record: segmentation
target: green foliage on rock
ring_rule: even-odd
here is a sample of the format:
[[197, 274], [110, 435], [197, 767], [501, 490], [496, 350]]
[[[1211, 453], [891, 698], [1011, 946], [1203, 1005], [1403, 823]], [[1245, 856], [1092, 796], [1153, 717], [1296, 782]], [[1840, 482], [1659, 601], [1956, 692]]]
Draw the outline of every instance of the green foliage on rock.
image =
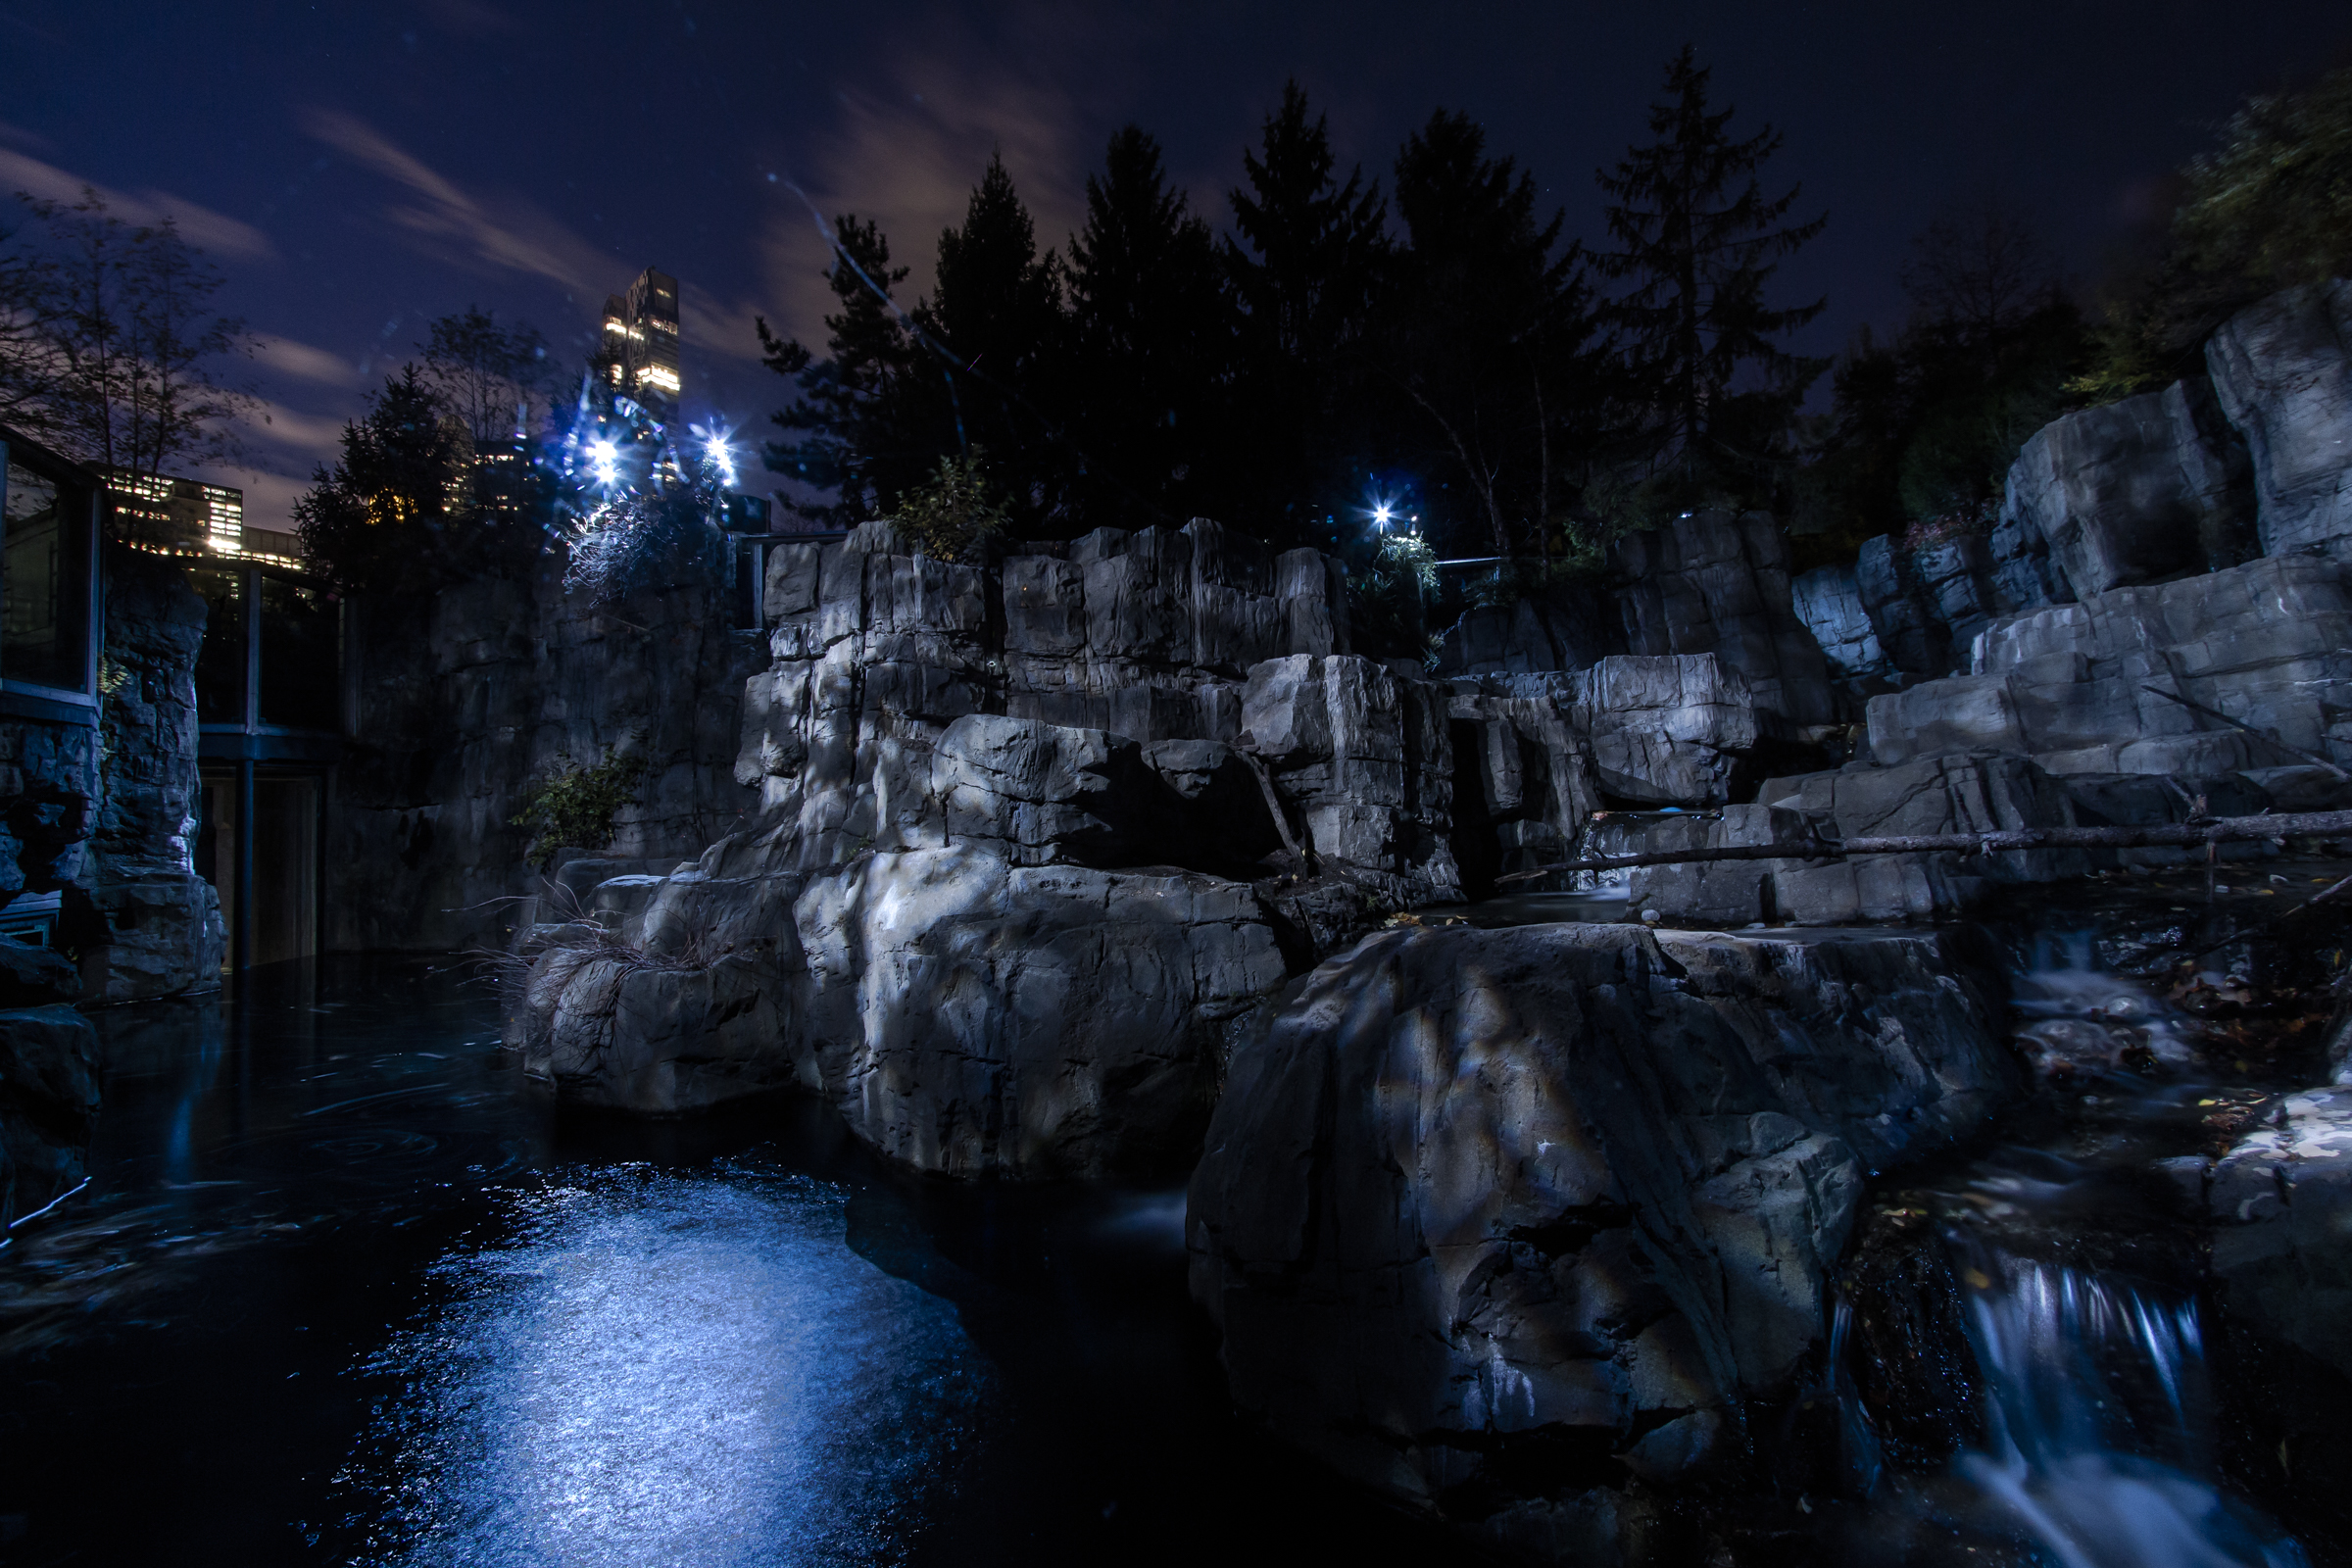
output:
[[2221, 323], [2245, 305], [2284, 288], [2352, 274], [2352, 68], [2343, 68], [2305, 89], [2252, 97], [2223, 128], [2216, 148], [2196, 158], [2181, 172], [2182, 195], [2162, 249], [2145, 264], [2111, 280], [2101, 291], [2101, 320], [2090, 364], [2068, 389], [2088, 402], [2114, 401], [2202, 371], [2202, 344]]
[[965, 453], [941, 458], [928, 480], [906, 491], [900, 499], [897, 519], [901, 528], [923, 553], [939, 560], [968, 564], [984, 560], [992, 544], [1004, 533], [1010, 519], [1004, 506], [993, 492], [983, 468], [984, 452], [977, 446]]
[[2308, 90], [2253, 97], [2226, 126], [2219, 149], [2195, 159], [2186, 170], [2188, 188], [2174, 224], [2186, 260], [2205, 273], [2238, 276], [2262, 292], [2352, 274], [2352, 67], [2336, 70]]
[[543, 871], [551, 866], [558, 852], [564, 848], [603, 849], [614, 839], [616, 812], [635, 802], [637, 790], [650, 771], [650, 762], [640, 752], [618, 755], [608, 745], [598, 762], [584, 765], [562, 754], [556, 770], [542, 781], [512, 824], [533, 832], [525, 859]]

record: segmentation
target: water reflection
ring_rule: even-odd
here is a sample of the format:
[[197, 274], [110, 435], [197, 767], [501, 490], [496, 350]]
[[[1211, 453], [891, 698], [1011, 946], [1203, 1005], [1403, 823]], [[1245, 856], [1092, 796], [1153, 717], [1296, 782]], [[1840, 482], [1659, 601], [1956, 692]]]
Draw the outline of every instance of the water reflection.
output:
[[406, 1392], [379, 1417], [371, 1455], [341, 1478], [365, 1516], [379, 1520], [361, 1561], [419, 1565], [888, 1563], [903, 1561], [934, 1492], [951, 1485], [959, 1455], [969, 1454], [990, 1377], [950, 1304], [858, 1257], [846, 1245], [842, 1188], [738, 1169], [690, 1178], [624, 1166], [503, 1200], [514, 1233], [493, 1247], [460, 1247], [431, 1269], [448, 1301], [368, 1362], [368, 1373], [398, 1379]]
[[248, 997], [105, 1012], [108, 1102], [91, 1154], [92, 1186], [0, 1253], [0, 1562], [436, 1565], [440, 1564], [1242, 1562], [1428, 1563], [1449, 1559], [1429, 1529], [1321, 1476], [1234, 1417], [1206, 1329], [1185, 1295], [1181, 1195], [929, 1184], [878, 1166], [817, 1101], [790, 1098], [669, 1122], [566, 1113], [526, 1094], [499, 1046], [496, 999], [420, 960], [337, 958], [266, 972]]

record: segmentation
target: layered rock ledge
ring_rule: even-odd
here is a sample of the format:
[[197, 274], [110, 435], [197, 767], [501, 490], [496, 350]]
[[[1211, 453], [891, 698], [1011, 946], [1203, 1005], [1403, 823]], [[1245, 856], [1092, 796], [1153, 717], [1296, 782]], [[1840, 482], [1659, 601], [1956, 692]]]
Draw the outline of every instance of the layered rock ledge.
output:
[[1748, 1402], [1785, 1394], [1825, 1332], [1829, 1273], [1846, 1244], [1865, 1182], [1978, 1130], [2025, 1082], [1998, 1030], [2000, 956], [1974, 930], [1810, 941], [1645, 932], [1622, 926], [1553, 925], [1501, 930], [1433, 928], [1385, 934], [1325, 964], [1236, 1058], [1188, 1197], [1192, 1293], [1220, 1324], [1233, 1396], [1345, 1474], [1479, 1528], [1499, 1544], [1609, 1552], [1624, 1517], [1616, 1490], [1547, 1493], [1544, 1474], [1672, 1488], [1726, 1464], [1748, 1443]]

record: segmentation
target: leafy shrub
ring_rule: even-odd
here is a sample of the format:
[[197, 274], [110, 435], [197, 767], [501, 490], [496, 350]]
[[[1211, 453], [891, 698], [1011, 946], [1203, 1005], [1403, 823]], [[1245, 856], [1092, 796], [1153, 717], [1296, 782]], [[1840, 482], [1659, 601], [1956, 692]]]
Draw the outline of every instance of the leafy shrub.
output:
[[543, 872], [551, 866], [559, 850], [568, 847], [600, 849], [610, 845], [615, 834], [614, 816], [621, 808], [633, 804], [638, 787], [651, 769], [643, 754], [616, 755], [609, 746], [596, 763], [583, 765], [559, 753], [559, 768], [543, 782], [512, 823], [534, 833], [525, 858]]
[[2280, 289], [2352, 274], [2352, 68], [2343, 68], [2300, 91], [2255, 96], [2224, 127], [2217, 148], [2196, 158], [2181, 172], [2182, 191], [2165, 252], [2133, 276], [2127, 276], [2105, 288], [2093, 361], [2067, 390], [2099, 403], [2153, 389], [2202, 368], [2202, 344], [2219, 325], [2243, 306]]
[[928, 556], [947, 562], [973, 563], [984, 560], [993, 541], [1008, 526], [1008, 512], [993, 494], [982, 470], [983, 450], [976, 445], [963, 455], [943, 457], [929, 481], [906, 491], [899, 500], [897, 520]]

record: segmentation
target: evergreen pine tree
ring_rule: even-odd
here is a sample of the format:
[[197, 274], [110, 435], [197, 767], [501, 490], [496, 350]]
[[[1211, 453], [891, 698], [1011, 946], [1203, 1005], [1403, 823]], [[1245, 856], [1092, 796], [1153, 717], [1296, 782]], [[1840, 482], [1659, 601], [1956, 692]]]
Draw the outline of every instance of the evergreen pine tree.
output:
[[1138, 504], [1158, 506], [1164, 520], [1178, 521], [1212, 496], [1210, 470], [1220, 444], [1218, 396], [1232, 335], [1228, 303], [1218, 284], [1212, 236], [1206, 221], [1189, 213], [1186, 196], [1168, 184], [1156, 141], [1132, 123], [1110, 138], [1103, 173], [1087, 178], [1087, 225], [1069, 244], [1072, 351], [1066, 401], [1087, 472], [1081, 503], [1092, 515], [1111, 521]]
[[1251, 446], [1235, 457], [1238, 487], [1273, 513], [1264, 520], [1293, 538], [1329, 544], [1314, 525], [1360, 477], [1373, 308], [1386, 258], [1385, 208], [1376, 181], [1365, 181], [1359, 168], [1338, 182], [1326, 119], [1309, 115], [1305, 95], [1295, 81], [1286, 84], [1281, 105], [1264, 122], [1260, 150], [1245, 153], [1246, 186], [1229, 194], [1241, 244], [1226, 242], [1224, 266], [1242, 315], [1236, 394], [1239, 424]]
[[803, 488], [787, 505], [801, 516], [824, 526], [847, 526], [881, 514], [901, 490], [918, 481], [936, 455], [912, 427], [910, 383], [923, 367], [890, 295], [908, 270], [892, 266], [888, 241], [875, 223], [844, 214], [835, 220], [833, 261], [824, 273], [839, 308], [823, 318], [828, 334], [826, 358], [817, 361], [798, 340], [777, 337], [761, 318], [757, 325], [766, 366], [793, 380], [798, 394], [790, 406], [772, 416], [786, 437], [764, 446], [765, 466]]
[[431, 592], [482, 564], [481, 516], [464, 502], [469, 444], [461, 423], [412, 364], [370, 396], [368, 413], [344, 428], [341, 457], [333, 469], [317, 469], [313, 488], [295, 502], [294, 516], [305, 556], [317, 570], [343, 589], [414, 594]]
[[947, 398], [932, 404], [927, 420], [933, 447], [926, 469], [941, 456], [986, 446], [997, 482], [1011, 494], [1014, 513], [1024, 523], [1052, 531], [1067, 510], [1066, 481], [1074, 463], [1052, 409], [1066, 339], [1060, 262], [1055, 254], [1037, 255], [1034, 226], [999, 155], [995, 156], [971, 197], [964, 223], [940, 235], [935, 296], [914, 314], [941, 375], [937, 382], [918, 377], [912, 385], [927, 397], [935, 385]]
[[1663, 100], [1650, 108], [1651, 143], [1631, 148], [1612, 172], [1596, 175], [1608, 198], [1607, 226], [1619, 249], [1594, 257], [1603, 274], [1632, 284], [1605, 312], [1622, 341], [1631, 393], [1641, 407], [1640, 451], [1653, 470], [1670, 472], [1685, 497], [1724, 490], [1753, 494], [1767, 476], [1793, 409], [1825, 363], [1788, 354], [1775, 341], [1818, 317], [1827, 301], [1777, 310], [1766, 303], [1766, 289], [1780, 262], [1821, 231], [1827, 217], [1789, 220], [1800, 187], [1767, 198], [1757, 173], [1784, 139], [1769, 124], [1742, 140], [1728, 134], [1735, 109], [1709, 109], [1708, 75], [1687, 44], [1667, 69]]
[[[1464, 116], [1440, 111], [1402, 146], [1395, 169], [1395, 194], [1408, 242], [1396, 256], [1380, 364], [1413, 408], [1408, 427], [1427, 432], [1433, 466], [1454, 471], [1462, 488], [1425, 492], [1422, 505], [1435, 521], [1490, 533], [1495, 552], [1508, 556], [1531, 544], [1548, 555], [1578, 444], [1575, 432], [1588, 425], [1594, 372], [1584, 351], [1593, 329], [1578, 246], [1559, 249], [1563, 216], [1538, 217], [1534, 179], [1509, 157], [1488, 158], [1483, 130]], [[1447, 506], [1448, 495], [1460, 495], [1468, 505]]]

